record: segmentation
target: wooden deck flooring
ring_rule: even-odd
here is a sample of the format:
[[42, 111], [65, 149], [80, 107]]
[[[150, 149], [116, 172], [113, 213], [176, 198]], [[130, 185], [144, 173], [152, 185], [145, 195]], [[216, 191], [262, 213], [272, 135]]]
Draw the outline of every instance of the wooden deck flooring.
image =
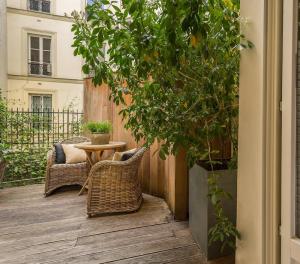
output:
[[145, 195], [143, 207], [139, 212], [131, 214], [110, 216], [87, 219], [86, 214], [86, 195], [78, 196], [78, 190], [70, 190], [63, 192], [59, 192], [47, 198], [43, 198], [43, 185], [34, 185], [25, 187], [11, 188], [0, 190], [0, 263], [10, 264], [21, 263], [27, 264], [38, 263], [84, 263], [143, 264], [149, 263], [196, 264], [204, 263], [203, 258], [199, 249], [194, 242], [191, 236], [186, 223], [173, 221], [168, 208], [164, 201], [158, 198]]
[[[100, 217], [90, 219], [86, 218], [86, 195], [78, 196], [78, 190], [68, 190], [58, 192], [47, 198], [43, 198], [43, 185], [33, 185], [24, 187], [10, 188], [0, 190], [0, 264], [12, 264], [59, 263], [86, 264], [102, 263], [123, 264], [205, 264], [204, 258], [191, 236], [186, 222], [173, 222], [169, 209], [163, 200], [144, 194], [144, 204], [139, 212], [131, 214]], [[235, 261], [231, 258], [208, 263], [211, 264], [231, 264]]]

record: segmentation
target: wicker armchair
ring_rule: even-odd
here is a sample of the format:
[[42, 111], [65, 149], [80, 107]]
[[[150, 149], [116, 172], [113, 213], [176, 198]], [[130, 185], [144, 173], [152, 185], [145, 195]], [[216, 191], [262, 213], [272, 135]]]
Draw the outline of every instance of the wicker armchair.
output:
[[[55, 164], [55, 156], [56, 158], [55, 148], [54, 148], [48, 152], [47, 159], [47, 164], [45, 184], [45, 196], [47, 196], [53, 192], [56, 189], [63, 186], [74, 185], [79, 185], [83, 186], [87, 178], [89, 169], [89, 165], [85, 162], [74, 164]], [[61, 141], [62, 144], [76, 144], [89, 141], [89, 139], [84, 137], [75, 137], [65, 140]]]
[[140, 207], [142, 203], [142, 191], [140, 181], [138, 178], [138, 169], [145, 151], [145, 148], [140, 148], [133, 157], [126, 161], [101, 161], [94, 165], [91, 170], [89, 176], [87, 210], [88, 217], [98, 215], [130, 212], [137, 211]]

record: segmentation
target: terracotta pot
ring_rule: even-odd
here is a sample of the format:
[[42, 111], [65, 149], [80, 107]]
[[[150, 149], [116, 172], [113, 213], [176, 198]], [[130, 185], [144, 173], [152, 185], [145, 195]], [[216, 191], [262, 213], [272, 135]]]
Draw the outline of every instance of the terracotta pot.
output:
[[92, 134], [91, 135], [91, 144], [94, 145], [102, 145], [109, 144], [110, 138], [110, 134], [102, 134], [94, 133]]

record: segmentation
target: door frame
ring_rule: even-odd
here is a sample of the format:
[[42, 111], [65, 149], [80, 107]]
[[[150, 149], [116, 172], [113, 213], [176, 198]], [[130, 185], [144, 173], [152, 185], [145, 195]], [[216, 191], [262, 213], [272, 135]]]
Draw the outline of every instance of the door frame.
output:
[[282, 206], [281, 213], [281, 263], [287, 264], [292, 263], [292, 259], [300, 259], [300, 253], [298, 249], [300, 246], [299, 240], [293, 239], [295, 232], [295, 217], [293, 217], [295, 206], [295, 187], [296, 165], [296, 149], [295, 145], [296, 139], [296, 73], [297, 47], [297, 28], [298, 4], [296, 0], [285, 0], [283, 10], [283, 59], [282, 82], [282, 150], [281, 193], [281, 202]]

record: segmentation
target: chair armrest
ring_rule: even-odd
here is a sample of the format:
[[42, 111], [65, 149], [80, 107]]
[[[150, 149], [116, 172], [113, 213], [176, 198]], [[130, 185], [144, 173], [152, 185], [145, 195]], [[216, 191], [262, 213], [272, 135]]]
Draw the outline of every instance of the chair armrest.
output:
[[54, 152], [53, 150], [49, 150], [47, 153], [47, 168], [50, 168], [54, 163], [55, 158], [54, 156]]
[[129, 164], [127, 161], [114, 161], [108, 160], [98, 161], [95, 165], [93, 165], [90, 171], [89, 176], [91, 176], [97, 171], [102, 169], [100, 168], [109, 167], [117, 166], [121, 167], [125, 166]]
[[117, 161], [105, 160], [97, 162], [91, 169], [89, 174], [89, 178], [90, 177], [97, 171], [104, 167], [118, 167], [120, 168], [125, 167], [140, 161], [142, 159], [143, 155], [146, 150], [145, 148], [141, 148], [133, 157], [125, 161]]

